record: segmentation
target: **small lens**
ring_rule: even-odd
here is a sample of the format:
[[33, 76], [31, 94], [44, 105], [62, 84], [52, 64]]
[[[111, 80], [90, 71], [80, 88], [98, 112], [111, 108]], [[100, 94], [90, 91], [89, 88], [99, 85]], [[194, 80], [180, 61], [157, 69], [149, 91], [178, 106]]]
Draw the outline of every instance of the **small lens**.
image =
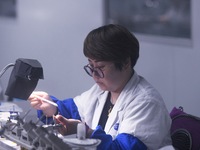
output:
[[103, 72], [98, 68], [95, 70], [98, 75], [98, 77], [103, 78], [104, 76]]
[[89, 76], [93, 76], [93, 71], [95, 74], [95, 76], [102, 78], [104, 77], [104, 75], [101, 69], [99, 68], [92, 68], [88, 65], [87, 65], [83, 67], [85, 68], [84, 69]]

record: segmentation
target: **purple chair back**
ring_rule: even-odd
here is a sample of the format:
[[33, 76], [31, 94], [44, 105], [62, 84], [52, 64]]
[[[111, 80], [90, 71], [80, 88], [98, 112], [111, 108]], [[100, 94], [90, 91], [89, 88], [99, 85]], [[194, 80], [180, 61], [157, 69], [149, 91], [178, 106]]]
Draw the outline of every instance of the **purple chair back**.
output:
[[200, 150], [200, 118], [186, 113], [187, 112], [184, 112], [182, 107], [177, 108], [175, 107], [174, 107], [171, 112], [170, 115], [172, 119], [171, 134], [173, 145], [176, 149], [181, 150]]

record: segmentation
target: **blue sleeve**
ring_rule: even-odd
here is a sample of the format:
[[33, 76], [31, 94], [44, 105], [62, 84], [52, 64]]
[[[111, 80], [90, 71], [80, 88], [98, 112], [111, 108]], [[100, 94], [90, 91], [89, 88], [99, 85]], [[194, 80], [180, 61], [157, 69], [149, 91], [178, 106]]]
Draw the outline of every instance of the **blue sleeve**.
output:
[[[52, 96], [51, 95], [52, 100], [56, 103], [57, 103], [58, 107], [58, 111], [57, 114], [59, 114], [69, 119], [70, 118], [81, 120], [78, 110], [78, 109], [72, 98], [67, 99], [63, 100], [59, 100], [56, 98]], [[38, 118], [40, 118], [43, 123], [51, 124], [55, 123], [53, 121], [53, 118], [51, 117], [45, 118], [47, 117], [43, 116], [43, 112], [40, 110], [37, 111]]]
[[115, 139], [116, 140], [112, 140], [112, 136], [105, 133], [101, 127], [102, 126], [97, 126], [97, 127], [91, 136], [91, 138], [93, 138], [100, 139], [101, 141], [100, 145], [97, 148], [97, 150], [147, 150], [147, 147], [137, 138], [132, 135], [124, 133], [119, 134]]

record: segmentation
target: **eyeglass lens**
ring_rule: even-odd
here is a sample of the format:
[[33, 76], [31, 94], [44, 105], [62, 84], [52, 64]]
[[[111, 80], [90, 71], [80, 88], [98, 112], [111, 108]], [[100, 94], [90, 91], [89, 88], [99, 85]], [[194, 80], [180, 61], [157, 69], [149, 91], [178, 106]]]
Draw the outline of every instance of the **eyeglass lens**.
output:
[[87, 65], [83, 67], [85, 68], [84, 69], [89, 76], [92, 76], [94, 71], [95, 75], [96, 76], [97, 76], [101, 78], [105, 77], [104, 76], [104, 75], [101, 69], [99, 68], [93, 68]]

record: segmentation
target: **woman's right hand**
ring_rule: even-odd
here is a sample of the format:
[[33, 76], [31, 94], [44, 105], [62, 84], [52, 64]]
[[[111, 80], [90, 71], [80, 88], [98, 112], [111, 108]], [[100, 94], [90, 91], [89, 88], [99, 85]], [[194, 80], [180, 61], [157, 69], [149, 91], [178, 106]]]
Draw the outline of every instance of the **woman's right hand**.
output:
[[38, 110], [42, 110], [44, 114], [48, 116], [49, 117], [54, 115], [57, 111], [57, 107], [53, 105], [41, 100], [39, 97], [46, 99], [50, 101], [52, 101], [52, 100], [48, 94], [48, 93], [41, 91], [36, 91], [32, 92], [32, 93], [28, 99], [29, 100], [32, 107]]

